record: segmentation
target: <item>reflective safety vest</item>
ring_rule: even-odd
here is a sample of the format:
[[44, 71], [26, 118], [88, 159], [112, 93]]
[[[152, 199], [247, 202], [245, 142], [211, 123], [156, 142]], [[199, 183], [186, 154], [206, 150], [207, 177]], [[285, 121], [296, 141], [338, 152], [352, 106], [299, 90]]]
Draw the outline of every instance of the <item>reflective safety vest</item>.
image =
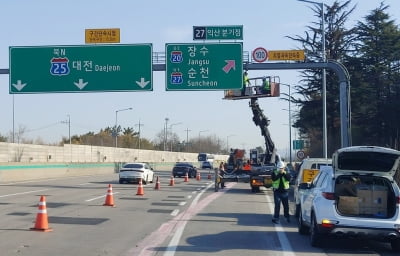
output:
[[270, 85], [269, 81], [266, 80], [265, 82], [264, 80], [263, 87], [265, 90], [270, 90]]
[[246, 86], [248, 84], [250, 84], [250, 81], [248, 76], [246, 75], [244, 75], [243, 78], [243, 85]]
[[[283, 176], [282, 177], [274, 181], [273, 180], [272, 186], [274, 189], [278, 189], [279, 188], [280, 180], [282, 179], [284, 187], [284, 189], [289, 189], [290, 185], [288, 180]], [[279, 171], [277, 170], [275, 170], [275, 175], [278, 175], [279, 173]]]

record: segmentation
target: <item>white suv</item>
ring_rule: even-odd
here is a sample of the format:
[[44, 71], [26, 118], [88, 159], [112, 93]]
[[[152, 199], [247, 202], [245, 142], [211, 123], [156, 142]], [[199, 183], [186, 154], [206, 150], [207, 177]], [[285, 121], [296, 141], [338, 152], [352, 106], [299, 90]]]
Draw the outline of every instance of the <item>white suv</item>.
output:
[[311, 246], [318, 246], [324, 237], [331, 236], [346, 237], [364, 239], [372, 239], [391, 243], [392, 248], [395, 252], [400, 252], [400, 191], [399, 187], [400, 179], [400, 152], [388, 148], [365, 146], [359, 146], [339, 149], [332, 156], [333, 166], [321, 167], [320, 171], [311, 183], [304, 183], [299, 185], [299, 189], [302, 190], [298, 220], [298, 231], [302, 234], [310, 233]]

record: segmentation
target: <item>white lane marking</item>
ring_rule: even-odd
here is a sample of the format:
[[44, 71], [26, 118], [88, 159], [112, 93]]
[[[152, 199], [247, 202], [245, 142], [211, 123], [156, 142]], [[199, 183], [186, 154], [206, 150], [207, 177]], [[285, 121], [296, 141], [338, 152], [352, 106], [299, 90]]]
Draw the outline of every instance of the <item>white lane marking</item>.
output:
[[177, 216], [179, 212], [179, 209], [176, 209], [169, 215], [173, 216]]
[[[101, 196], [89, 199], [88, 199], [84, 201], [88, 202], [102, 198], [106, 197], [108, 195], [104, 195], [102, 196]], [[113, 192], [113, 194], [117, 194], [120, 192]]]
[[[295, 254], [286, 235], [285, 231], [281, 225], [279, 224], [274, 224], [274, 227], [281, 245], [282, 247], [282, 255], [287, 256], [295, 256]], [[272, 214], [270, 215], [273, 215], [274, 210], [273, 203], [267, 203], [269, 210]], [[267, 202], [273, 202], [273, 197], [269, 196], [271, 195], [266, 194]]]
[[[178, 228], [185, 225], [194, 215], [198, 213], [202, 210], [211, 202], [223, 194], [226, 190], [221, 193], [212, 193], [204, 198], [203, 200], [198, 203], [200, 197], [209, 187], [214, 186], [214, 183], [210, 183], [210, 186], [207, 186], [205, 190], [200, 193], [192, 202], [192, 204], [184, 211], [173, 217], [174, 218], [167, 222], [162, 224], [159, 228], [146, 237], [135, 246], [128, 251], [127, 256], [154, 256], [155, 254], [160, 255], [161, 251], [157, 251], [157, 246], [164, 242], [168, 238], [174, 233], [174, 237], [175, 245], [171, 241], [165, 251], [170, 254], [164, 254], [170, 256], [174, 255], [179, 241], [177, 232]], [[236, 183], [228, 183], [227, 187], [228, 189], [234, 186]]]
[[191, 203], [188, 209], [183, 213], [182, 218], [182, 219], [186, 219], [178, 224], [177, 223], [177, 227], [174, 233], [172, 238], [169, 243], [165, 251], [164, 256], [174, 256], [178, 245], [186, 225], [188, 221], [189, 220], [196, 214], [204, 208], [210, 202], [219, 194], [211, 194], [212, 196], [205, 199], [203, 199], [203, 201], [202, 205], [198, 205], [198, 209], [193, 209], [198, 203], [199, 199], [207, 189], [213, 185], [214, 184], [209, 184], [208, 186], [197, 195]]
[[90, 185], [93, 184], [89, 182], [87, 183], [77, 184], [80, 186], [86, 185]]
[[192, 198], [192, 195], [188, 195], [187, 198], [190, 199]]
[[188, 202], [185, 201], [183, 201], [179, 203], [179, 206], [183, 206]]
[[12, 194], [0, 195], [0, 198], [12, 196], [27, 194], [39, 192], [46, 191], [50, 189], [42, 189], [40, 190], [36, 190], [23, 192], [17, 193]]

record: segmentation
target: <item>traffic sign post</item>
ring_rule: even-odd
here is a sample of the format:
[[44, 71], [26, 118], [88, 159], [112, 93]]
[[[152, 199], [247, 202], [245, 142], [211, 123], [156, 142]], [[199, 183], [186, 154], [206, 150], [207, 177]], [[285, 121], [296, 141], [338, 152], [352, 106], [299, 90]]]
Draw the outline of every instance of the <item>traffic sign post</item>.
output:
[[304, 148], [304, 140], [293, 140], [293, 149], [296, 150], [300, 150]]
[[141, 44], [139, 45], [101, 45], [67, 46], [23, 47], [10, 47], [9, 51], [10, 61], [10, 83], [9, 90], [10, 94], [65, 92], [122, 91], [152, 91], [152, 44]]
[[219, 90], [238, 89], [242, 88], [243, 67], [242, 52], [242, 43], [221, 43], [219, 44], [166, 44], [166, 90]]
[[255, 61], [260, 63], [266, 61], [268, 58], [268, 52], [265, 48], [259, 47], [253, 51], [252, 56]]
[[85, 29], [85, 43], [89, 44], [90, 43], [120, 43], [120, 29], [118, 28], [115, 28], [111, 29]]
[[305, 152], [301, 150], [297, 152], [296, 155], [298, 159], [303, 159], [305, 156]]
[[232, 26], [193, 26], [193, 40], [243, 40], [243, 26], [241, 25], [236, 25]]
[[271, 51], [271, 49], [268, 53], [268, 60], [287, 60], [300, 61], [304, 61], [305, 57], [305, 55], [304, 50], [287, 50]]

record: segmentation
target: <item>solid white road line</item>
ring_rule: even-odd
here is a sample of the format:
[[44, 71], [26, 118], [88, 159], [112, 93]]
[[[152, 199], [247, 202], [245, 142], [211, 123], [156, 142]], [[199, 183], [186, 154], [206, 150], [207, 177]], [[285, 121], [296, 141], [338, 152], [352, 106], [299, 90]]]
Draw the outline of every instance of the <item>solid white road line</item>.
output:
[[[274, 224], [274, 227], [279, 240], [281, 245], [282, 253], [283, 256], [295, 256], [295, 254], [286, 235], [285, 231], [281, 225], [279, 224]], [[273, 202], [274, 200], [270, 195], [266, 194], [267, 202], [271, 202], [273, 203], [267, 203], [268, 209], [269, 207], [269, 213], [270, 211], [272, 216], [273, 214], [274, 210], [274, 206]], [[272, 223], [272, 218], [271, 221]]]

